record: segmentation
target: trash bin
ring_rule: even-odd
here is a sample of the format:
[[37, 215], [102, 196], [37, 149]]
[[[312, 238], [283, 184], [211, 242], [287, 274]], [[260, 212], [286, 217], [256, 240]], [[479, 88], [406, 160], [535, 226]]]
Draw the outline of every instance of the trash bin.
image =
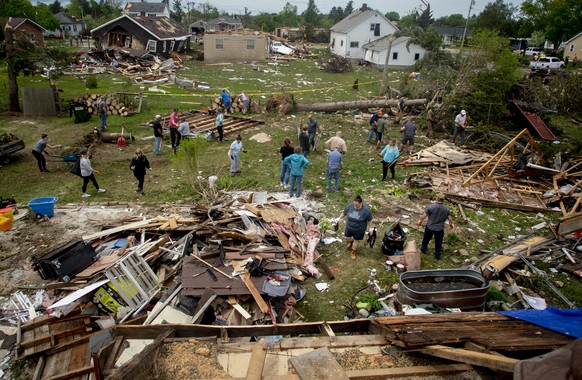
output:
[[402, 253], [406, 239], [406, 234], [402, 227], [397, 222], [393, 227], [388, 229], [385, 234], [383, 238], [382, 250], [383, 254], [389, 256], [393, 255], [402, 254]]
[[74, 114], [75, 118], [74, 122], [76, 123], [80, 123], [89, 121], [91, 118], [91, 114], [89, 114], [87, 108], [86, 104], [82, 103], [71, 103], [70, 108], [70, 115]]

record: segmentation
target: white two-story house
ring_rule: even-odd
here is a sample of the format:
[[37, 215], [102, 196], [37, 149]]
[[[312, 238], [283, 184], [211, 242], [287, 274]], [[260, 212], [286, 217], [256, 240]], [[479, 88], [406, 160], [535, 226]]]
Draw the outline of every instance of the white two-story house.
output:
[[169, 7], [167, 3], [161, 2], [157, 3], [151, 2], [127, 2], [122, 12], [123, 15], [135, 16], [150, 17], [165, 17], [169, 19], [170, 17]]
[[330, 48], [332, 53], [346, 58], [355, 59], [364, 59], [364, 51], [363, 46], [368, 43], [377, 40], [382, 37], [395, 33], [399, 29], [379, 12], [375, 10], [368, 9], [366, 4], [363, 4], [362, 8], [354, 12], [330, 28]]

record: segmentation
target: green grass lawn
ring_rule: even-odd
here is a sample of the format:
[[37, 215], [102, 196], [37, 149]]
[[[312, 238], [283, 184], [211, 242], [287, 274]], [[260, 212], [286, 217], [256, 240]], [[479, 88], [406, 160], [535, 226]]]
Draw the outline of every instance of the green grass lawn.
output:
[[[198, 140], [199, 164], [195, 171], [187, 170], [176, 161], [167, 146], [163, 147], [163, 156], [153, 156], [153, 142], [151, 129], [145, 125], [156, 113], [167, 115], [175, 106], [182, 111], [206, 106], [225, 87], [238, 94], [245, 89], [253, 100], [266, 104], [269, 94], [285, 91], [292, 93], [296, 102], [327, 102], [345, 100], [369, 99], [378, 93], [382, 73], [369, 67], [354, 67], [354, 71], [344, 74], [332, 74], [316, 69], [316, 60], [298, 60], [279, 64], [261, 63], [261, 72], [252, 64], [206, 65], [202, 62], [190, 61], [176, 74], [181, 78], [209, 82], [213, 88], [206, 90], [187, 91], [171, 84], [158, 85], [166, 94], [146, 92], [147, 96], [142, 113], [130, 117], [110, 116], [108, 120], [109, 131], [121, 131], [122, 126], [136, 138], [122, 151], [114, 144], [99, 144], [92, 159], [92, 165], [102, 173], [96, 177], [106, 193], [98, 194], [90, 187], [91, 198], [81, 199], [81, 179], [68, 172], [68, 166], [60, 157], [62, 153], [78, 150], [87, 135], [99, 124], [97, 115], [85, 123], [75, 124], [66, 111], [61, 117], [33, 118], [18, 116], [0, 116], [0, 132], [14, 132], [26, 140], [26, 149], [14, 155], [12, 163], [0, 168], [0, 196], [14, 195], [21, 204], [33, 198], [45, 196], [57, 196], [60, 204], [95, 202], [145, 202], [152, 205], [181, 200], [193, 203], [201, 199], [191, 184], [199, 178], [203, 183], [210, 174], [219, 176], [218, 187], [225, 190], [280, 191], [278, 179], [280, 167], [279, 149], [286, 137], [297, 143], [296, 125], [308, 115], [299, 113], [282, 116], [270, 114], [251, 114], [246, 116], [266, 123], [259, 128], [242, 132], [246, 153], [242, 155], [242, 175], [233, 177], [229, 173], [228, 146], [233, 136], [224, 144]], [[399, 218], [409, 230], [408, 240], [414, 239], [419, 246], [423, 231], [416, 228], [416, 221], [429, 201], [431, 193], [421, 190], [411, 190], [402, 185], [408, 172], [417, 172], [423, 168], [396, 167], [396, 184], [380, 182], [382, 170], [379, 157], [372, 146], [366, 143], [369, 113], [347, 112], [316, 113], [315, 117], [328, 137], [341, 129], [348, 146], [339, 193], [326, 193], [326, 153], [320, 150], [309, 155], [310, 164], [304, 175], [304, 196], [322, 202], [324, 216], [334, 218], [359, 193], [372, 209], [378, 229], [378, 240], [374, 248], [362, 247], [355, 263], [351, 260], [344, 244], [336, 243], [322, 248], [321, 253], [330, 267], [335, 268], [336, 276], [329, 293], [317, 293], [313, 284], [324, 279], [308, 279], [305, 284], [308, 290], [306, 298], [298, 307], [308, 320], [342, 320], [345, 313], [343, 305], [351, 300], [353, 294], [367, 284], [369, 268], [379, 269], [379, 281], [388, 288], [398, 281], [395, 273], [380, 270], [384, 258], [380, 248], [383, 235], [389, 225]], [[527, 228], [540, 222], [536, 215], [504, 210], [482, 208], [483, 213], [466, 210], [467, 217], [484, 231], [477, 229], [457, 216], [458, 212], [454, 209], [456, 230], [447, 233], [443, 260], [437, 262], [430, 254], [423, 258], [423, 269], [451, 268], [467, 265], [466, 259], [457, 252], [462, 247], [470, 253], [469, 259], [479, 255], [479, 249], [494, 250], [505, 243], [497, 237], [524, 234]], [[62, 76], [57, 81], [64, 102], [84, 93], [112, 94], [118, 92], [137, 92], [138, 88], [124, 76], [98, 75], [98, 88], [87, 90], [82, 78]], [[135, 194], [136, 182], [128, 165], [137, 146], [149, 157], [153, 170], [146, 175], [145, 196]], [[50, 144], [63, 144], [62, 150], [52, 150], [48, 165], [50, 173], [40, 175], [30, 151], [43, 132], [50, 134]], [[46, 79], [37, 76], [19, 78], [20, 86], [47, 86]], [[406, 73], [393, 71], [389, 77], [390, 86], [396, 87]], [[267, 133], [271, 138], [270, 142], [260, 143], [249, 139], [257, 133]], [[401, 138], [396, 128], [387, 131], [387, 138]], [[435, 142], [418, 138], [417, 149]], [[0, 71], [0, 85], [6, 86], [6, 73]], [[358, 92], [351, 88], [356, 78], [360, 83]], [[425, 125], [419, 117], [420, 135], [424, 134]], [[436, 138], [446, 138], [447, 134], [441, 132]]]

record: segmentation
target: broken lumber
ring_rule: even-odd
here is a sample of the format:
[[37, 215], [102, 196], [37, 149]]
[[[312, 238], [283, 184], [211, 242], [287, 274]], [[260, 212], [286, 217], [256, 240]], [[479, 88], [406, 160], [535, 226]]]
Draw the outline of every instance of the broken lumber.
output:
[[[377, 100], [370, 100], [348, 101], [324, 103], [300, 103], [296, 104], [296, 111], [304, 111], [308, 112], [312, 111], [331, 112], [340, 110], [361, 109], [384, 107], [398, 106], [398, 99], [381, 99]], [[427, 99], [414, 99], [405, 101], [405, 106], [423, 106], [427, 104]]]
[[242, 279], [244, 283], [247, 287], [260, 309], [263, 313], [268, 313], [269, 311], [269, 307], [266, 303], [257, 289], [253, 283], [250, 278], [250, 273], [246, 273]]
[[464, 349], [453, 348], [441, 345], [432, 345], [424, 348], [423, 352], [433, 356], [474, 365], [485, 367], [497, 370], [501, 370], [507, 372], [514, 372], [514, 366], [519, 360], [499, 355], [490, 354], [477, 352]]
[[254, 346], [252, 352], [249, 362], [246, 378], [248, 380], [261, 380], [266, 357], [267, 353], [268, 346], [265, 338], [261, 338]]

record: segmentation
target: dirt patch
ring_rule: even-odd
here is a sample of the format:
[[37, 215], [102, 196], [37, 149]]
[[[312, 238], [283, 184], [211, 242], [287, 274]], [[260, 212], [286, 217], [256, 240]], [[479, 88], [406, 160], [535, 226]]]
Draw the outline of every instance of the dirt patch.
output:
[[223, 370], [217, 359], [217, 348], [214, 342], [209, 340], [203, 341], [193, 339], [186, 342], [177, 342], [165, 344], [157, 361], [155, 370], [152, 378], [158, 380], [209, 378], [230, 378], [231, 376]]

